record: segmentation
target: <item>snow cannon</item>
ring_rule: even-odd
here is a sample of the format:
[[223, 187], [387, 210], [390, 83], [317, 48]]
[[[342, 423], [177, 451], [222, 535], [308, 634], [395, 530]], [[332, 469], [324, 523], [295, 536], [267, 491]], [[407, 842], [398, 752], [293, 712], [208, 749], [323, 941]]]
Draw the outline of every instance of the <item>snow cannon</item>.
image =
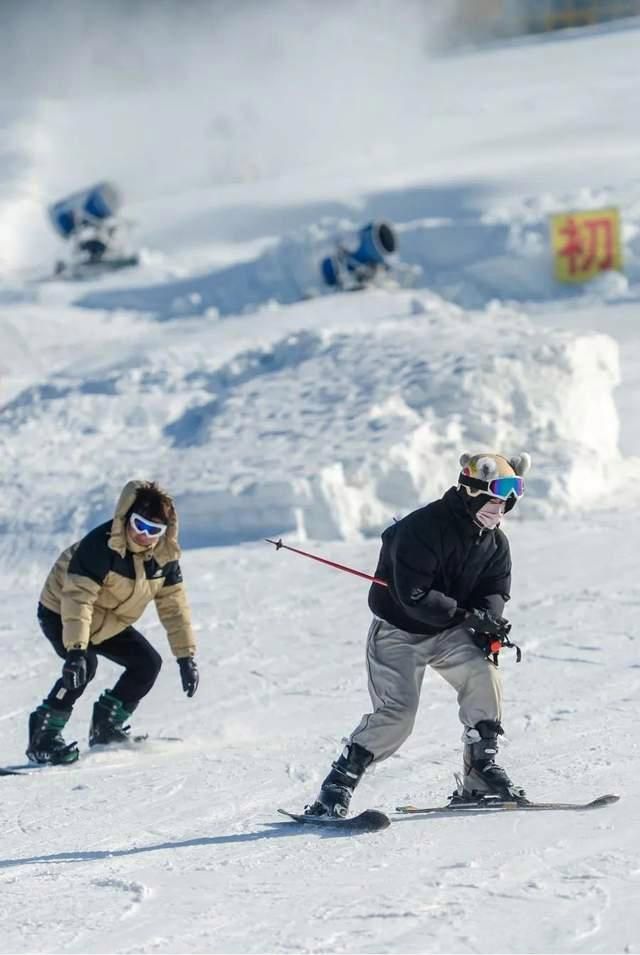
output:
[[102, 182], [67, 197], [52, 204], [48, 209], [49, 218], [54, 228], [63, 239], [68, 239], [81, 228], [88, 225], [98, 225], [115, 216], [122, 204], [122, 199], [119, 190], [112, 184], [108, 182]]
[[328, 256], [322, 260], [321, 267], [321, 273], [326, 284], [331, 287], [338, 287], [342, 285], [339, 261], [337, 256]]
[[380, 268], [388, 269], [387, 258], [397, 250], [397, 238], [392, 226], [386, 222], [371, 222], [358, 231], [356, 238], [357, 244], [356, 249], [340, 244], [335, 255], [326, 257], [321, 264], [321, 271], [325, 282], [329, 287], [350, 288], [362, 288], [372, 279]]
[[391, 226], [385, 222], [372, 222], [362, 228], [358, 234], [359, 247], [349, 255], [356, 261], [366, 265], [381, 265], [385, 263], [387, 257], [395, 252], [397, 247], [397, 242], [395, 234]]
[[47, 210], [50, 221], [60, 237], [69, 243], [70, 250], [67, 260], [57, 260], [54, 269], [54, 278], [79, 280], [95, 277], [104, 273], [137, 265], [139, 261], [139, 255], [128, 247], [125, 235], [131, 223], [118, 215], [122, 202], [121, 193], [115, 185], [105, 181], [74, 193], [50, 205]]

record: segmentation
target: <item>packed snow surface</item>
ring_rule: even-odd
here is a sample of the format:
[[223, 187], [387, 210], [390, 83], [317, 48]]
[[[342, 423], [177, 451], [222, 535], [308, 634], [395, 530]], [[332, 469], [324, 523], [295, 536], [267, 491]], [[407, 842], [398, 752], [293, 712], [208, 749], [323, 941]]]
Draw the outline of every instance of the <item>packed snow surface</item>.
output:
[[[639, 938], [635, 906], [639, 886], [637, 766], [638, 653], [635, 549], [624, 514], [609, 513], [587, 522], [572, 517], [558, 525], [520, 522], [511, 534], [517, 570], [511, 612], [524, 653], [522, 664], [505, 654], [506, 719], [505, 765], [534, 798], [587, 799], [608, 791], [623, 793], [620, 804], [593, 813], [510, 815], [478, 819], [394, 819], [391, 828], [377, 835], [347, 837], [295, 827], [277, 817], [277, 806], [297, 810], [313, 797], [346, 735], [368, 708], [363, 645], [368, 624], [364, 583], [262, 544], [188, 552], [184, 561], [200, 642], [201, 687], [192, 701], [180, 694], [178, 668], [168, 654], [158, 685], [136, 715], [135, 726], [155, 734], [184, 737], [184, 743], [150, 742], [139, 752], [87, 753], [85, 739], [93, 698], [112, 683], [116, 668], [102, 660], [98, 677], [73, 714], [69, 738], [79, 738], [84, 757], [75, 765], [2, 780], [2, 951], [145, 952], [343, 951], [352, 952], [622, 952]], [[370, 807], [386, 810], [411, 802], [439, 803], [451, 790], [459, 762], [460, 734], [453, 691], [436, 675], [429, 673], [415, 732], [401, 752], [364, 779], [354, 798], [354, 811]], [[2, 632], [6, 663], [2, 716], [4, 753], [21, 764], [27, 712], [53, 678], [57, 662], [33, 624], [33, 604], [42, 569], [36, 567], [13, 585]], [[342, 562], [371, 571], [377, 548], [371, 543], [325, 545], [322, 552]], [[161, 651], [166, 644], [158, 621], [150, 613], [142, 628]]]
[[[22, 77], [19, 98], [0, 98], [0, 555], [3, 766], [23, 764], [28, 714], [49, 689], [61, 666], [36, 625], [35, 608], [42, 581], [59, 550], [111, 514], [118, 491], [130, 477], [156, 478], [177, 495], [185, 575], [197, 631], [201, 687], [188, 701], [156, 615], [149, 610], [139, 626], [166, 658], [157, 686], [135, 712], [134, 729], [151, 735], [137, 750], [88, 751], [86, 740], [91, 705], [118, 670], [104, 659], [66, 730], [83, 751], [79, 763], [0, 779], [0, 952], [636, 952], [639, 948], [638, 650], [637, 521], [640, 507], [639, 148], [630, 105], [638, 99], [637, 24], [442, 56], [446, 20], [429, 17], [427, 45], [417, 2], [389, 21], [380, 4], [363, 21], [330, 3], [320, 25], [312, 13], [282, 19], [283, 3], [268, 18], [256, 8], [251, 41], [231, 8], [212, 57], [187, 15], [171, 33], [162, 17], [155, 23], [145, 68], [156, 82], [121, 88], [95, 58], [94, 96], [62, 96], [70, 66], [47, 59], [50, 98], [33, 91], [42, 67]], [[526, 497], [505, 523], [515, 557], [513, 597], [507, 608], [524, 661], [505, 653], [504, 766], [533, 799], [588, 800], [607, 791], [622, 794], [619, 804], [591, 813], [506, 814], [480, 818], [402, 819], [395, 805], [444, 802], [460, 764], [460, 732], [452, 689], [428, 672], [416, 729], [399, 753], [367, 774], [354, 798], [354, 812], [371, 806], [391, 813], [392, 827], [376, 835], [349, 837], [283, 822], [276, 808], [299, 810], [312, 799], [345, 738], [369, 707], [363, 652], [369, 617], [364, 582], [265, 544], [270, 535], [372, 574], [384, 526], [454, 484], [461, 451], [491, 449], [533, 455]], [[140, 268], [83, 283], [44, 280], [59, 249], [45, 230], [45, 202], [109, 173], [122, 183], [143, 249]], [[626, 274], [605, 276], [583, 289], [562, 289], [553, 281], [547, 243], [548, 213], [614, 204], [622, 208]], [[335, 240], [373, 219], [389, 219], [399, 232], [399, 261], [390, 279], [365, 292], [332, 296], [320, 284], [318, 262]], [[121, 33], [123, 63], [145, 21]], [[168, 49], [181, 66], [169, 84], [165, 68]], [[67, 41], [80, 38], [78, 23], [64, 18]], [[357, 84], [364, 75], [370, 82], [366, 110]], [[30, 21], [36, 46], [48, 31]], [[210, 114], [211, 89], [226, 91]]]

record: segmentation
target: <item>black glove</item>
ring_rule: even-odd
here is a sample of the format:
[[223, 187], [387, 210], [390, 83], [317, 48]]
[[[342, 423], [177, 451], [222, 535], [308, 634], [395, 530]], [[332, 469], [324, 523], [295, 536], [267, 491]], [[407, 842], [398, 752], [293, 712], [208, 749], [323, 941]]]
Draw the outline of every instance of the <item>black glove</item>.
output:
[[64, 687], [68, 690], [77, 690], [85, 686], [87, 679], [87, 658], [86, 651], [81, 649], [71, 649], [67, 654], [62, 670], [62, 678]]
[[194, 657], [182, 657], [177, 660], [179, 666], [183, 689], [189, 698], [195, 694], [199, 684], [199, 673]]
[[474, 642], [488, 658], [492, 658], [494, 663], [498, 665], [498, 655], [501, 648], [505, 646], [516, 650], [516, 662], [520, 662], [522, 654], [520, 648], [509, 640], [511, 625], [505, 618], [495, 616], [486, 610], [471, 610], [464, 619], [464, 625], [471, 629]]
[[504, 618], [495, 616], [486, 610], [479, 609], [470, 611], [464, 620], [464, 624], [475, 631], [478, 634], [482, 634], [494, 636], [501, 640], [507, 637], [511, 629], [511, 624]]

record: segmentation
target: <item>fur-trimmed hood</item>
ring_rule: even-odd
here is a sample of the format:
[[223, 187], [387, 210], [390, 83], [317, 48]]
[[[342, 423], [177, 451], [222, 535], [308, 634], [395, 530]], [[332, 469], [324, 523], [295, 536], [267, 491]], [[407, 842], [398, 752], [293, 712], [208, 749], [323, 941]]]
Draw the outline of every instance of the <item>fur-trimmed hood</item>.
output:
[[[123, 558], [127, 550], [126, 521], [127, 513], [132, 506], [139, 490], [149, 487], [152, 482], [134, 479], [129, 481], [124, 487], [117, 501], [108, 542], [108, 546]], [[172, 503], [172, 516], [169, 521], [166, 533], [157, 544], [151, 545], [142, 552], [145, 556], [152, 555], [160, 566], [179, 559], [181, 555], [181, 550], [178, 543], [178, 521], [177, 514], [173, 500], [162, 488], [162, 494], [167, 494]]]

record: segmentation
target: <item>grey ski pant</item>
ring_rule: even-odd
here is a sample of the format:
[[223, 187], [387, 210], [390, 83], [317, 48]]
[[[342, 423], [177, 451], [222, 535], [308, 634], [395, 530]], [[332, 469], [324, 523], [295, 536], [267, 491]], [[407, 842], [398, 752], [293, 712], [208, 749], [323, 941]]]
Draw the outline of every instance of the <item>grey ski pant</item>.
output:
[[395, 627], [375, 616], [369, 630], [367, 645], [367, 661], [369, 690], [374, 712], [365, 714], [350, 738], [373, 754], [375, 763], [392, 755], [411, 734], [416, 717], [425, 670], [428, 665], [441, 675], [457, 692], [460, 722], [467, 728], [472, 728], [482, 720], [500, 721], [502, 712], [502, 693], [500, 672], [475, 644], [468, 630], [462, 626], [430, 636], [409, 633]]

